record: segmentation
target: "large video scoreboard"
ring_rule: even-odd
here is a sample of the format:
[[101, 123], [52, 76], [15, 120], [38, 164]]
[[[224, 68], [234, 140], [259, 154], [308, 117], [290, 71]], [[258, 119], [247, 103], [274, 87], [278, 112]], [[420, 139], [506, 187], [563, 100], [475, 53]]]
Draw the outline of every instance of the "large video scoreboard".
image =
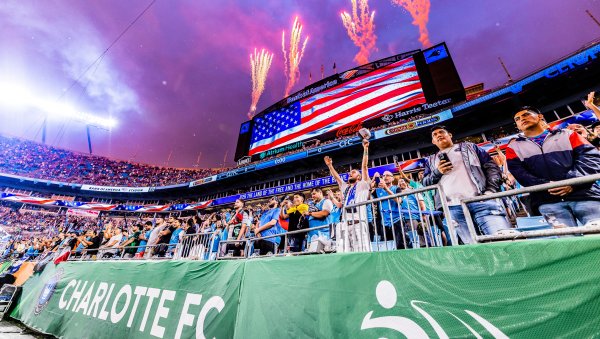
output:
[[235, 160], [245, 156], [251, 156], [253, 160], [260, 159], [266, 156], [299, 148], [307, 141], [314, 140], [326, 141], [354, 133], [362, 127], [373, 128], [396, 121], [408, 119], [412, 116], [430, 113], [465, 99], [464, 88], [446, 45], [442, 43], [426, 50], [409, 52], [373, 62], [333, 76], [315, 83], [271, 106], [241, 126]]

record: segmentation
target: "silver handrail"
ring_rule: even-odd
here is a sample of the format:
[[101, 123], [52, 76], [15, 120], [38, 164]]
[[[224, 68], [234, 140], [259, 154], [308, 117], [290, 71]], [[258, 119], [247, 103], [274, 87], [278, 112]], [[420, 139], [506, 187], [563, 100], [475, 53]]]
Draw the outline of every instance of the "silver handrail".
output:
[[566, 186], [575, 186], [593, 183], [600, 180], [600, 174], [595, 174], [582, 177], [575, 178], [517, 189], [483, 195], [461, 200], [461, 206], [463, 210], [468, 228], [475, 242], [484, 242], [500, 240], [510, 240], [534, 237], [558, 235], [581, 234], [600, 233], [600, 226], [569, 227], [549, 230], [526, 231], [522, 231], [513, 234], [477, 235], [476, 228], [472, 215], [467, 205], [471, 203], [507, 197], [522, 194], [527, 194], [545, 191], [549, 189]]

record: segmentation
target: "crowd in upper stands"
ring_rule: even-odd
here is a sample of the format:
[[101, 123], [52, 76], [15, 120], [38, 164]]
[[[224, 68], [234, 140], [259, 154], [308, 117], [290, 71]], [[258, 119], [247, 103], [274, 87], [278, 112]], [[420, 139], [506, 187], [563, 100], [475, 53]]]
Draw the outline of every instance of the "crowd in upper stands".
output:
[[5, 173], [40, 179], [44, 179], [63, 182], [108, 186], [146, 187], [185, 183], [212, 175], [224, 169], [181, 169], [162, 167], [136, 163], [127, 161], [114, 160], [104, 157], [90, 154], [86, 154], [48, 146], [40, 143], [2, 136], [0, 136], [0, 173]]

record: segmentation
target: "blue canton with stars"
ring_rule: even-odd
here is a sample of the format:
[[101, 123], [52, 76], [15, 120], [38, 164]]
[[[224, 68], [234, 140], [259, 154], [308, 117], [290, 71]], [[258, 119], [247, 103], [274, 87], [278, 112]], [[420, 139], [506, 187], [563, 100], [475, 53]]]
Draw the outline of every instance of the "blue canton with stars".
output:
[[301, 116], [300, 102], [298, 101], [281, 109], [273, 111], [260, 117], [255, 118], [254, 123], [252, 139], [252, 143], [270, 138], [277, 134], [294, 127], [300, 124]]

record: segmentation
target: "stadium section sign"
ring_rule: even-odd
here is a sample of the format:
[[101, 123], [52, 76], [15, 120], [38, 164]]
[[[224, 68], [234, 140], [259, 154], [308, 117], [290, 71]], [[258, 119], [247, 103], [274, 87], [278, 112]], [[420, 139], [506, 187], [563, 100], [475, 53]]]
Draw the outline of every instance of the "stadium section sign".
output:
[[69, 262], [59, 264], [60, 273], [51, 263], [42, 274], [33, 276], [24, 286], [22, 299], [11, 315], [29, 326], [65, 338], [300, 338], [437, 338], [476, 337], [482, 338], [597, 337], [600, 333], [597, 322], [600, 317], [600, 270], [596, 269], [600, 256], [600, 239], [592, 237], [558, 239], [373, 253], [358, 253], [231, 261], [194, 262], [174, 261], [147, 262]]
[[416, 120], [406, 123], [401, 124], [381, 130], [375, 131], [375, 138], [378, 139], [388, 136], [406, 132], [417, 129], [433, 125], [446, 120], [451, 119], [453, 115], [449, 109], [440, 113], [421, 119]]
[[154, 190], [154, 188], [148, 187], [120, 187], [102, 186], [86, 185], [82, 185], [81, 190], [95, 191], [100, 192], [126, 193], [144, 193], [149, 192]]

